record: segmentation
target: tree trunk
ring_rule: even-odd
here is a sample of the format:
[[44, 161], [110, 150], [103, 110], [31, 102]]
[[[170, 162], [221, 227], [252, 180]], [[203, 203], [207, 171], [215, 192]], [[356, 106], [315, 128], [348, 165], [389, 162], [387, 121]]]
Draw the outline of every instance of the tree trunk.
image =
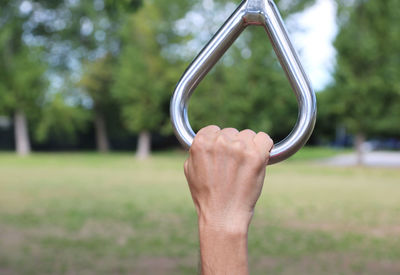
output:
[[365, 141], [365, 137], [364, 134], [360, 133], [357, 133], [355, 139], [355, 144], [356, 152], [357, 158], [356, 156], [357, 165], [361, 165], [360, 166], [364, 164], [364, 150], [363, 145]]
[[25, 113], [21, 110], [16, 110], [14, 114], [14, 131], [15, 141], [16, 151], [18, 155], [23, 156], [29, 155], [31, 153], [31, 149], [29, 137], [28, 132], [28, 127]]
[[102, 153], [106, 153], [109, 152], [109, 144], [107, 130], [105, 120], [102, 114], [96, 112], [95, 117], [95, 122], [96, 142], [98, 152]]
[[138, 140], [137, 151], [136, 155], [138, 159], [145, 159], [149, 157], [151, 149], [151, 134], [147, 131], [143, 131], [141, 132], [140, 132]]

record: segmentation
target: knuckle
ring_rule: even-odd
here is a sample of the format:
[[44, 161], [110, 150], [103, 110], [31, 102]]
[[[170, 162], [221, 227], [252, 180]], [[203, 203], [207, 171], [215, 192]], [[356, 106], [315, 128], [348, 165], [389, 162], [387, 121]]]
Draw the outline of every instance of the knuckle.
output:
[[197, 152], [202, 150], [208, 147], [208, 140], [205, 135], [199, 134], [194, 138], [192, 145], [190, 149], [191, 152]]
[[264, 138], [269, 138], [269, 135], [264, 132], [258, 132], [257, 135]]
[[247, 150], [246, 151], [246, 157], [251, 160], [258, 161], [261, 159], [261, 153], [254, 149], [249, 149]]
[[252, 148], [248, 148], [245, 152], [245, 155], [247, 162], [258, 169], [261, 166], [265, 163], [265, 158], [256, 148], [250, 147]]
[[232, 133], [236, 133], [240, 132], [236, 129], [231, 127], [227, 128], [225, 128], [221, 131]]
[[220, 127], [216, 125], [210, 125], [206, 127], [206, 128], [218, 131], [219, 129], [220, 131]]
[[210, 125], [205, 127], [204, 127], [198, 131], [198, 134], [202, 134], [208, 132], [217, 131], [221, 129], [218, 126], [214, 125]]
[[227, 139], [234, 139], [236, 135], [238, 132], [239, 131], [233, 128], [226, 128], [222, 130], [221, 131], [220, 133], [224, 135]]
[[248, 134], [255, 135], [256, 134], [253, 130], [249, 129], [244, 129], [246, 130], [243, 130], [239, 133]]
[[273, 140], [272, 139], [268, 134], [264, 133], [266, 141], [269, 142], [267, 143], [271, 145], [274, 144]]
[[271, 149], [274, 143], [272, 139], [269, 135], [264, 132], [261, 132], [257, 133], [257, 136], [261, 138], [262, 138], [263, 142], [265, 142], [269, 147], [270, 145]]
[[228, 144], [228, 139], [224, 136], [226, 135], [221, 134], [219, 135], [218, 135], [215, 141], [215, 146], [218, 148], [226, 148]]
[[267, 141], [268, 142], [272, 142], [272, 140], [270, 136], [264, 132], [260, 132], [256, 134], [261, 137]]
[[269, 144], [273, 145], [274, 143], [273, 139], [268, 135], [267, 134], [267, 139]]
[[232, 149], [235, 153], [240, 154], [244, 154], [245, 150], [246, 152], [246, 147], [245, 143], [241, 140], [237, 140], [232, 143]]
[[223, 129], [223, 130], [234, 131], [238, 131], [234, 128], [232, 127], [228, 127]]

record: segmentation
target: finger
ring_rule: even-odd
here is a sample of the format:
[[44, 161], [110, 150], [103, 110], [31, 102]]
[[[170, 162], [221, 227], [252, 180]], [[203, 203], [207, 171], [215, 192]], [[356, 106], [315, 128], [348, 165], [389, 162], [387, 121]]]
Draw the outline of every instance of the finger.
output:
[[253, 140], [256, 135], [257, 134], [253, 131], [248, 129], [246, 129], [237, 134], [237, 139], [244, 141], [246, 144], [250, 144], [253, 143]]
[[198, 131], [197, 135], [205, 135], [214, 134], [222, 129], [219, 129], [221, 128], [215, 125], [211, 125], [207, 126], [203, 128]]
[[189, 153], [192, 154], [196, 152], [196, 151], [209, 150], [206, 148], [211, 148], [211, 147], [214, 142], [214, 141], [218, 136], [220, 129], [218, 126], [213, 125], [202, 128], [198, 133], [197, 133], [189, 150]]
[[269, 154], [273, 147], [273, 142], [269, 135], [263, 132], [259, 132], [253, 139], [258, 149], [265, 158], [269, 159]]
[[239, 132], [237, 129], [233, 128], [225, 128], [220, 131], [221, 136], [222, 135], [223, 135], [230, 140], [234, 140]]

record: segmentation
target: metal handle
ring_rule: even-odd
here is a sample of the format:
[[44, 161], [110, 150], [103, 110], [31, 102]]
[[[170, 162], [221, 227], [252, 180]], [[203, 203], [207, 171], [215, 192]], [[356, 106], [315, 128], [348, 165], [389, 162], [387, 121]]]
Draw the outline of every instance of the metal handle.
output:
[[181, 143], [186, 149], [190, 148], [195, 135], [188, 120], [188, 102], [195, 89], [201, 81], [229, 48], [247, 26], [252, 25], [259, 25], [264, 27], [273, 46], [275, 52], [284, 70], [297, 98], [299, 110], [297, 122], [290, 134], [282, 141], [276, 144], [271, 152], [270, 164], [276, 163], [287, 159], [303, 147], [311, 135], [314, 128], [316, 117], [316, 100], [315, 95], [307, 76], [292, 45], [279, 12], [272, 0], [245, 0], [240, 5], [198, 55], [187, 69], [177, 85], [170, 106], [171, 119], [176, 136]]

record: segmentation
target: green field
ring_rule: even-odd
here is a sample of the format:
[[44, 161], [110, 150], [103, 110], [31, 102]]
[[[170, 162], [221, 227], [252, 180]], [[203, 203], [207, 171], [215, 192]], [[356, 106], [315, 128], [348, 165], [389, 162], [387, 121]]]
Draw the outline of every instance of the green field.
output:
[[[19, 158], [7, 153], [0, 154], [0, 274], [196, 274], [198, 255], [198, 249], [195, 214], [182, 170], [185, 154], [177, 152], [157, 153], [148, 161], [137, 162], [131, 154], [37, 154], [27, 158]], [[329, 167], [320, 165], [315, 158], [333, 155], [334, 151], [305, 149], [294, 160], [268, 168], [265, 188], [258, 204], [249, 239], [251, 274], [400, 274], [400, 171], [395, 169]]]

